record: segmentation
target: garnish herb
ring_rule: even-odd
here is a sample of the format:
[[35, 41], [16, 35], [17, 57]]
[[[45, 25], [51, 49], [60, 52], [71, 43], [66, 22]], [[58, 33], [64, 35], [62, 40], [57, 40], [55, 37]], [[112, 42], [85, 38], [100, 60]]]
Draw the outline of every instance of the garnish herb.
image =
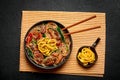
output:
[[57, 27], [57, 30], [60, 35], [62, 42], [66, 43], [65, 42], [65, 39], [63, 34], [60, 28], [61, 27]]
[[32, 58], [33, 58], [33, 54], [30, 48], [27, 47], [27, 52], [29, 57], [30, 56]]

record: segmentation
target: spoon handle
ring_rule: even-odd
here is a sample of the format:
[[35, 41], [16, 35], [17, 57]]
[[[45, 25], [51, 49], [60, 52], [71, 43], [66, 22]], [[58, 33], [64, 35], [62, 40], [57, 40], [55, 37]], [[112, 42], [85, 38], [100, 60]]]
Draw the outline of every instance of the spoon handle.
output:
[[95, 48], [99, 42], [100, 40], [99, 36], [94, 43], [93, 42], [92, 47], [94, 47]]

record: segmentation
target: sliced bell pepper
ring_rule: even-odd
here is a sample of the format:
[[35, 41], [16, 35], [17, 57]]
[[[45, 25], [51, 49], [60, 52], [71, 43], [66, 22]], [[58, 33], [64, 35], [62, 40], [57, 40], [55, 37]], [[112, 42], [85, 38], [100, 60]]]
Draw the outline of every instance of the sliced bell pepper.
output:
[[32, 33], [29, 33], [27, 37], [26, 38], [26, 43], [30, 43], [32, 39]]
[[37, 39], [39, 39], [43, 36], [42, 35], [41, 33], [38, 33]]

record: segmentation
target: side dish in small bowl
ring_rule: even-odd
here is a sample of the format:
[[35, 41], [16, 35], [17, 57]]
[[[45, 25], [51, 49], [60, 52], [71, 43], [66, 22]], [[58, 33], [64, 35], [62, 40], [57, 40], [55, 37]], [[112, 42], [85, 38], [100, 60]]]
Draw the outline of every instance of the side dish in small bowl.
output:
[[85, 68], [89, 68], [93, 66], [96, 62], [98, 58], [97, 52], [96, 52], [95, 48], [98, 43], [100, 40], [100, 38], [98, 38], [93, 44], [92, 46], [83, 46], [79, 49], [77, 54], [76, 57], [78, 62], [81, 66]]

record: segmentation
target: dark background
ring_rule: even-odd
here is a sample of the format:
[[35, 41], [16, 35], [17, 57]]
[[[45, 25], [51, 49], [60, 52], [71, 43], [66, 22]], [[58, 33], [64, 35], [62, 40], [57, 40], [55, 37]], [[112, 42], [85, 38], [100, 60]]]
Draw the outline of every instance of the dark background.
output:
[[[120, 0], [0, 0], [0, 80], [112, 80], [117, 78], [117, 80], [120, 74], [120, 48], [119, 44], [120, 39], [119, 34], [120, 36]], [[105, 74], [103, 78], [95, 77], [74, 76], [66, 75], [62, 75], [56, 74], [58, 75], [52, 74], [45, 74], [37, 73], [23, 72], [19, 72], [19, 50], [21, 25], [22, 10], [29, 10], [48, 11], [70, 11], [89, 12], [105, 12], [106, 14], [106, 29], [107, 27], [106, 33], [107, 37], [106, 38], [106, 50], [105, 69]]]

